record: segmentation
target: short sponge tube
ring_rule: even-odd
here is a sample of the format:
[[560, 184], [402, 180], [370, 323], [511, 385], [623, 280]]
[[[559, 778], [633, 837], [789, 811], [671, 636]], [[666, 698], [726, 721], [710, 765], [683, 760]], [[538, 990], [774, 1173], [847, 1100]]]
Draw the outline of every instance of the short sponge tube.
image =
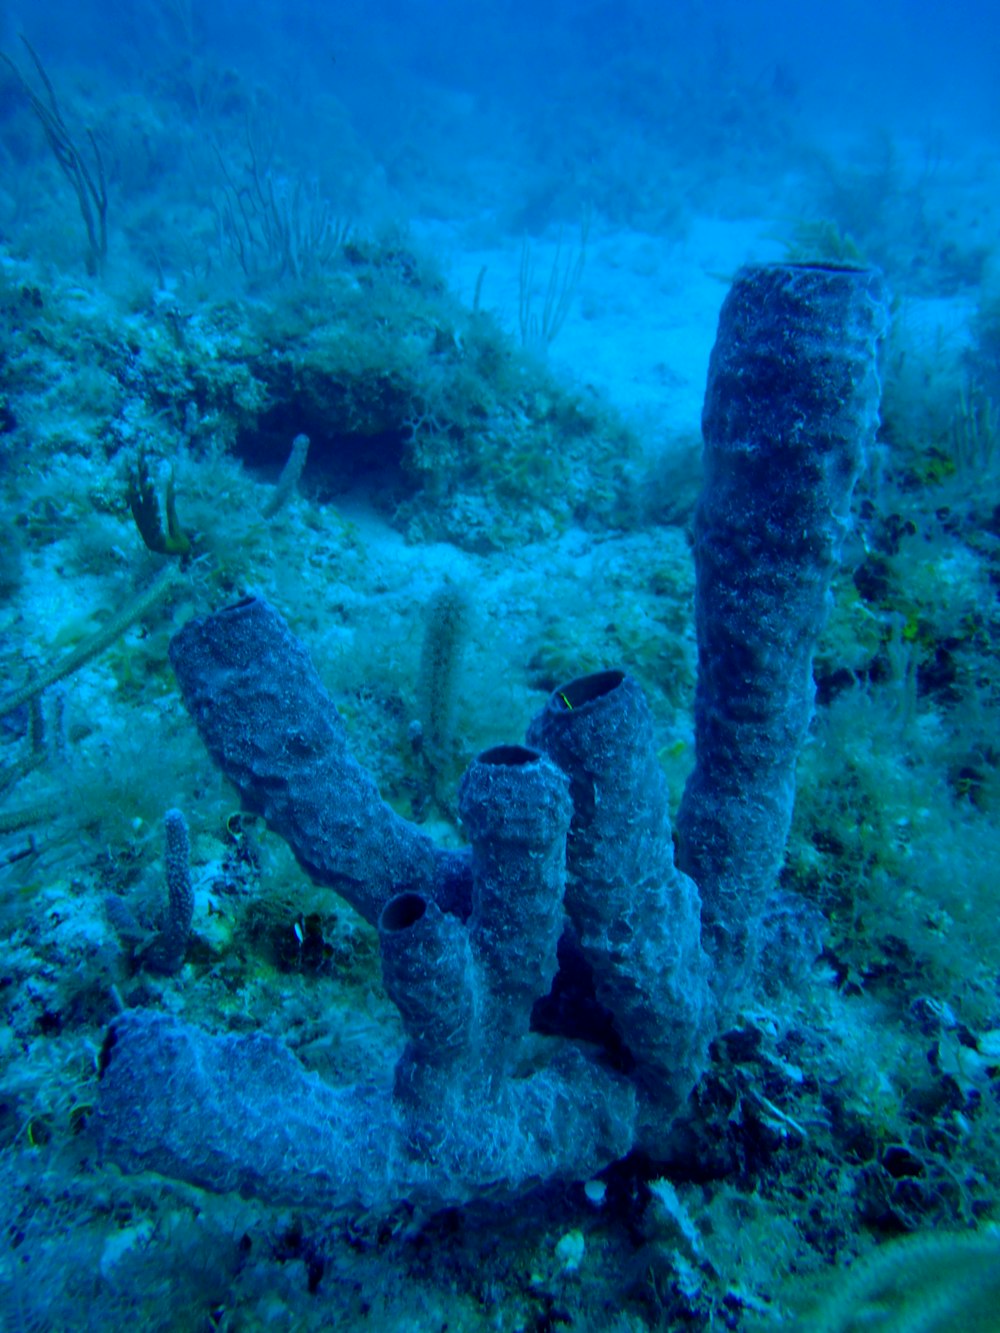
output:
[[501, 1058], [529, 1029], [533, 1002], [547, 994], [558, 967], [557, 948], [564, 924], [565, 850], [572, 809], [566, 777], [544, 754], [522, 745], [500, 745], [478, 755], [464, 775], [459, 792], [459, 812], [472, 846], [473, 908], [469, 926], [472, 947], [484, 984], [483, 1015], [485, 1045]]
[[407, 1099], [420, 1099], [426, 1079], [434, 1080], [467, 1056], [474, 1017], [474, 992], [472, 956], [466, 927], [456, 918], [442, 913], [435, 903], [416, 891], [409, 890], [396, 895], [384, 907], [377, 924], [386, 992], [400, 1012], [408, 1041], [396, 1073], [396, 1094]]

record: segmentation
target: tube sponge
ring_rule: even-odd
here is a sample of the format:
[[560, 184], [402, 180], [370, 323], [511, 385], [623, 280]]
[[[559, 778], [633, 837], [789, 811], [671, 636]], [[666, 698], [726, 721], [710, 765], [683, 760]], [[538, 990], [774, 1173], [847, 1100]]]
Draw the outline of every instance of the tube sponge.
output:
[[528, 1033], [533, 1002], [547, 994], [558, 968], [557, 949], [564, 922], [565, 848], [572, 810], [566, 778], [547, 757], [525, 746], [497, 746], [479, 755], [464, 775], [459, 792], [459, 811], [473, 848], [473, 910], [469, 923], [472, 945], [484, 981], [483, 1022], [488, 1031], [483, 1044], [500, 1063], [513, 1054], [512, 1044]]
[[232, 1190], [294, 1204], [344, 1199], [373, 1204], [386, 1198], [389, 1178], [396, 1173], [399, 1145], [392, 1133], [392, 1107], [384, 1089], [361, 1084], [335, 1089], [307, 1071], [284, 1044], [264, 1034], [216, 1036], [166, 1014], [133, 1009], [113, 1021], [100, 1056], [99, 1134], [103, 1146], [125, 1170], [151, 1170], [221, 1192]]
[[418, 893], [410, 891], [393, 897], [383, 910], [378, 923], [383, 979], [387, 993], [401, 1014], [409, 1042], [396, 1069], [395, 1094], [406, 1101], [423, 1102], [436, 1095], [442, 1079], [454, 1077], [454, 1065], [468, 1057], [475, 1006], [475, 985], [472, 956], [466, 927], [454, 917], [443, 914], [437, 906]]
[[170, 658], [186, 704], [211, 755], [238, 789], [248, 809], [260, 814], [286, 840], [313, 881], [333, 887], [368, 921], [375, 924], [385, 903], [403, 889], [413, 888], [464, 916], [468, 910], [468, 857], [436, 849], [429, 837], [393, 811], [381, 798], [374, 780], [349, 752], [346, 728], [306, 653], [279, 614], [260, 598], [248, 598], [206, 618], [188, 621], [170, 642]]
[[441, 1085], [441, 1098], [421, 1115], [403, 1115], [390, 1087], [372, 1082], [333, 1088], [305, 1069], [284, 1044], [264, 1034], [215, 1035], [166, 1014], [133, 1009], [118, 1017], [110, 1027], [100, 1058], [97, 1130], [103, 1152], [128, 1171], [150, 1170], [221, 1192], [236, 1190], [278, 1203], [349, 1209], [386, 1207], [404, 1198], [424, 1207], [453, 1206], [484, 1195], [511, 1196], [543, 1179], [583, 1179], [627, 1152], [633, 1143], [635, 1100], [631, 1087], [569, 1047], [548, 1065], [524, 1078], [489, 1081], [455, 1079]]
[[703, 411], [704, 483], [695, 521], [698, 675], [695, 722], [697, 762], [678, 813], [679, 863], [697, 882], [702, 895], [705, 945], [713, 959], [713, 986], [725, 1009], [733, 1007], [754, 968], [761, 916], [780, 867], [793, 807], [796, 759], [813, 711], [812, 659], [849, 518], [851, 495], [877, 428], [880, 390], [876, 356], [888, 323], [886, 292], [879, 274], [851, 268], [787, 264], [742, 268], [721, 309]]
[[666, 781], [655, 754], [651, 713], [638, 683], [621, 671], [607, 671], [584, 677], [557, 690], [528, 730], [529, 741], [545, 751], [569, 777], [574, 812], [567, 844], [568, 879], [565, 902], [580, 948], [593, 973], [597, 997], [613, 1014], [620, 1036], [638, 1063], [634, 1073], [658, 1124], [668, 1123], [688, 1096], [703, 1069], [712, 1028], [706, 961], [700, 945], [700, 905], [696, 884], [674, 866]]

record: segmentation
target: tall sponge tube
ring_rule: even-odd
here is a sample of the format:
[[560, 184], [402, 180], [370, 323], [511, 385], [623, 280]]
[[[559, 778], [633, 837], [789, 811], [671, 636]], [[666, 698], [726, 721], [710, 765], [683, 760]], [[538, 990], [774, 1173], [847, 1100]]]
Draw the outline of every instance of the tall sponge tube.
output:
[[887, 297], [881, 275], [869, 270], [827, 265], [777, 264], [740, 269], [721, 310], [703, 409], [704, 481], [695, 521], [698, 676], [695, 717], [696, 767], [687, 785], [677, 819], [680, 866], [698, 882], [703, 901], [704, 941], [713, 963], [713, 985], [724, 1015], [736, 1005], [754, 972], [762, 914], [780, 868], [794, 802], [796, 760], [813, 713], [812, 660], [849, 520], [852, 492], [876, 433], [880, 395], [877, 352], [888, 327]]

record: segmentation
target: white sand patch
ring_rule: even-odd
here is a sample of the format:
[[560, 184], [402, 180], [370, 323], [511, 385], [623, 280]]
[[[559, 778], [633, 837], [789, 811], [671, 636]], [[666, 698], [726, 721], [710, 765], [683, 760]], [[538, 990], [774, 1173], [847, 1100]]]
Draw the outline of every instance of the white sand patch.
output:
[[[708, 363], [719, 310], [731, 276], [742, 263], [780, 259], [783, 247], [773, 234], [773, 224], [757, 219], [736, 219], [694, 218], [682, 240], [629, 230], [606, 230], [596, 218], [591, 228], [583, 274], [566, 319], [547, 351], [552, 367], [578, 382], [593, 385], [650, 435], [650, 441], [698, 431]], [[435, 222], [415, 226], [416, 233], [444, 258], [452, 288], [470, 302], [482, 271], [482, 301], [516, 337], [519, 332], [518, 306], [522, 240], [513, 236], [503, 244], [475, 242], [487, 229], [485, 225], [460, 227]], [[578, 249], [579, 238], [568, 227], [529, 240], [537, 302], [542, 302], [546, 281], [558, 254], [563, 268]]]

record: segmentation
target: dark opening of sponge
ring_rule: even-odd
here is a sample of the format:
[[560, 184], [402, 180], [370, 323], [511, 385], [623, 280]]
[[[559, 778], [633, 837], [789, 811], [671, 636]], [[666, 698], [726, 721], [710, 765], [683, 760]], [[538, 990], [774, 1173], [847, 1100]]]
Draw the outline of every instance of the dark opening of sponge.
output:
[[528, 747], [511, 744], [494, 746], [478, 755], [478, 762], [486, 765], [513, 767], [523, 766], [539, 760], [540, 756], [539, 752]]
[[381, 929], [388, 932], [402, 931], [410, 928], [425, 915], [427, 908], [427, 901], [421, 894], [414, 892], [405, 892], [395, 896], [384, 906], [379, 923]]
[[625, 673], [617, 669], [611, 669], [580, 677], [557, 690], [553, 696], [554, 707], [564, 710], [572, 710], [611, 693], [621, 684], [625, 677]]

